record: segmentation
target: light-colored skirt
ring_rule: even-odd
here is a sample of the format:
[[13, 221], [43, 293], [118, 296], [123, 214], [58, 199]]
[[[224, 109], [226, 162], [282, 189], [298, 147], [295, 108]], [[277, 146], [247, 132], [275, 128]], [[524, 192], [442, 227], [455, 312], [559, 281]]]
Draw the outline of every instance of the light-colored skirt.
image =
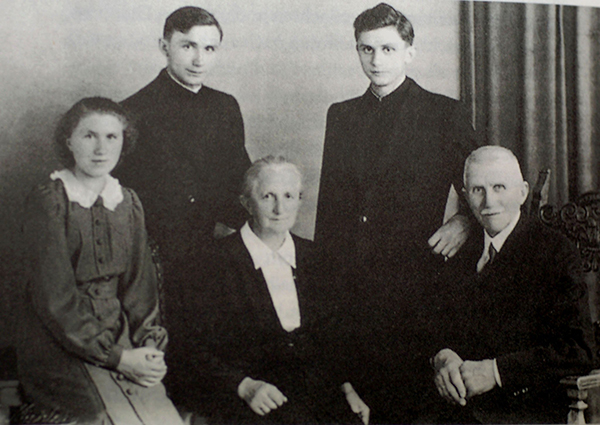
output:
[[106, 407], [106, 415], [111, 422], [106, 422], [105, 418], [99, 419], [97, 423], [111, 425], [183, 425], [181, 418], [171, 401], [167, 396], [165, 388], [161, 382], [153, 387], [143, 387], [129, 380], [122, 374], [86, 363], [85, 365]]

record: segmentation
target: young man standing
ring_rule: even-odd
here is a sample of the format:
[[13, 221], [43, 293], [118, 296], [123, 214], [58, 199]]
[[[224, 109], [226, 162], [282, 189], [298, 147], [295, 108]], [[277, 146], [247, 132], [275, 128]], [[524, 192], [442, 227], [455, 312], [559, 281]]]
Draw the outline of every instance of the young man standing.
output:
[[[187, 286], [203, 280], [200, 276], [189, 276], [190, 263], [204, 262], [203, 248], [216, 236], [223, 235], [243, 224], [245, 214], [238, 201], [238, 190], [244, 171], [251, 165], [244, 144], [244, 130], [242, 117], [237, 101], [232, 96], [205, 86], [206, 77], [215, 65], [223, 35], [221, 26], [211, 13], [197, 7], [183, 7], [173, 12], [166, 20], [159, 46], [167, 61], [167, 65], [151, 83], [121, 103], [137, 117], [140, 136], [135, 152], [121, 166], [116, 174], [120, 181], [137, 192], [144, 205], [148, 235], [157, 243], [164, 270], [164, 303], [169, 329], [174, 338], [185, 337], [185, 327], [182, 323], [190, 313], [181, 310]], [[170, 378], [177, 377], [176, 370], [181, 364], [175, 351], [171, 351]], [[177, 344], [171, 345], [176, 351]]]
[[420, 317], [427, 321], [428, 280], [444, 257], [453, 256], [465, 241], [469, 226], [467, 212], [454, 215], [442, 225], [452, 186], [458, 191], [461, 186], [461, 171], [465, 158], [475, 145], [474, 134], [465, 109], [456, 100], [426, 91], [406, 75], [406, 67], [415, 57], [413, 26], [404, 15], [384, 2], [358, 16], [354, 23], [357, 52], [364, 72], [372, 83], [363, 96], [332, 105], [328, 111], [316, 229], [316, 238], [334, 258], [339, 258], [339, 267], [348, 286], [347, 312], [354, 320], [352, 327], [358, 330], [355, 351], [363, 358], [365, 397], [374, 396], [370, 403], [377, 421], [410, 421], [411, 409], [417, 404], [410, 400], [421, 395], [410, 380], [425, 381], [414, 367], [420, 349], [417, 343]]

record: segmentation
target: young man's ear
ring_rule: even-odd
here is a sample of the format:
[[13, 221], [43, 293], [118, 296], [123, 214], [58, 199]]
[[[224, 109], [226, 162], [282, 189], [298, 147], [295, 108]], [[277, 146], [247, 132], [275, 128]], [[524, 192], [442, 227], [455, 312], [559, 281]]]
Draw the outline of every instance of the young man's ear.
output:
[[161, 38], [158, 40], [159, 50], [168, 58], [169, 56], [169, 42], [163, 38]]
[[405, 61], [407, 64], [412, 62], [416, 56], [417, 52], [416, 47], [412, 45], [409, 45], [407, 49], [407, 53]]

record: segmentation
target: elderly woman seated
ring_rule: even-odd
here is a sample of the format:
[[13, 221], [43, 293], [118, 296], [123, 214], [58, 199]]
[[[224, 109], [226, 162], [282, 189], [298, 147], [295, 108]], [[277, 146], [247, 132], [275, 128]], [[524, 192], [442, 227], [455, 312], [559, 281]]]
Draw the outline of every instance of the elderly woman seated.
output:
[[190, 370], [190, 380], [209, 379], [212, 385], [212, 412], [201, 412], [210, 416], [209, 421], [228, 423], [368, 423], [369, 409], [345, 379], [341, 361], [345, 356], [334, 348], [335, 322], [327, 293], [327, 281], [319, 278], [320, 262], [313, 252], [311, 242], [293, 235], [289, 231], [294, 224], [301, 202], [302, 177], [298, 167], [282, 158], [269, 156], [255, 162], [245, 175], [241, 202], [250, 214], [250, 220], [237, 232], [217, 242], [212, 264], [199, 267], [211, 267], [211, 280], [197, 283], [198, 292], [189, 296], [189, 301], [197, 305], [197, 313], [193, 328], [197, 332], [188, 339], [197, 343], [196, 362], [187, 362], [197, 370]]

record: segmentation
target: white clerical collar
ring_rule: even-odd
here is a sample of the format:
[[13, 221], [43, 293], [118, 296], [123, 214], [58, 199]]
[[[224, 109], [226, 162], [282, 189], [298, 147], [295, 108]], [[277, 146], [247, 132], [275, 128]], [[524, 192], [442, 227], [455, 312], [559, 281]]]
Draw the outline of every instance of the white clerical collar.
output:
[[371, 92], [376, 98], [378, 100], [381, 102], [384, 98], [395, 92], [406, 80], [406, 74], [399, 83], [400, 84], [397, 84], [395, 88], [385, 95], [382, 96], [376, 93], [371, 84], [369, 87]]
[[499, 253], [502, 248], [508, 237], [512, 232], [516, 226], [521, 216], [520, 210], [515, 216], [508, 226], [499, 233], [493, 238], [484, 230], [484, 245], [484, 249], [488, 249], [490, 243], [492, 243], [497, 253]]
[[53, 180], [60, 179], [63, 183], [69, 201], [74, 202], [85, 208], [90, 208], [96, 201], [98, 197], [102, 197], [104, 207], [112, 212], [124, 199], [121, 186], [118, 180], [108, 174], [106, 177], [106, 183], [99, 196], [84, 186], [75, 176], [71, 170], [65, 169], [62, 170], [53, 172], [49, 177]]
[[199, 92], [202, 87], [202, 85], [195, 89], [193, 89], [187, 86], [182, 83], [176, 78], [173, 75], [170, 71], [168, 67], [166, 69], [168, 74], [171, 78], [174, 81], [182, 87], [189, 91], [190, 91], [196, 94]]
[[240, 231], [240, 234], [244, 243], [250, 254], [254, 264], [255, 269], [259, 269], [263, 267], [271, 264], [279, 257], [292, 267], [296, 269], [296, 263], [295, 246], [293, 240], [289, 231], [286, 231], [284, 242], [280, 248], [276, 251], [274, 251], [263, 242], [252, 230], [248, 222], [246, 222]]

